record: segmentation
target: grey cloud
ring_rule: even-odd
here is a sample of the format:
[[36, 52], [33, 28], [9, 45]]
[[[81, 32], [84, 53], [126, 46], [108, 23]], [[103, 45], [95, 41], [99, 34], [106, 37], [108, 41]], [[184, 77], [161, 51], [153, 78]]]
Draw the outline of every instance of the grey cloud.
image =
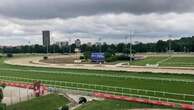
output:
[[[69, 19], [61, 18], [57, 18], [45, 20], [27, 20], [15, 18], [10, 18], [6, 19], [4, 18], [0, 18], [0, 38], [4, 38], [4, 40], [0, 40], [0, 44], [6, 44], [5, 39], [10, 42], [10, 37], [12, 42], [18, 39], [19, 43], [24, 44], [28, 43], [27, 40], [31, 40], [33, 43], [38, 42], [40, 43], [42, 38], [41, 35], [41, 31], [47, 29], [52, 32], [52, 37], [57, 41], [63, 41], [68, 40], [69, 37], [78, 38], [85, 42], [90, 41], [95, 42], [99, 37], [103, 37], [103, 41], [114, 42], [118, 43], [120, 41], [124, 42], [124, 36], [129, 35], [129, 31], [131, 30], [135, 31], [134, 39], [139, 41], [148, 42], [150, 40], [155, 41], [161, 39], [166, 39], [169, 34], [177, 35], [176, 36], [177, 39], [181, 35], [187, 35], [189, 36], [194, 35], [193, 27], [194, 29], [194, 13], [176, 14], [178, 13], [158, 14], [153, 14], [139, 15], [124, 13], [122, 14], [110, 14], [90, 16], [83, 16], [75, 18]], [[74, 36], [71, 35], [74, 34]], [[23, 38], [23, 43], [22, 41]]]
[[29, 19], [38, 19], [59, 18], [71, 18], [81, 16], [88, 16], [101, 14], [112, 13], [117, 13], [115, 14], [122, 13], [142, 14], [153, 13], [170, 13], [168, 12], [183, 13], [194, 12], [193, 3], [194, 5], [194, 0], [2, 0], [0, 6], [0, 14], [4, 16], [14, 17], [18, 18]]

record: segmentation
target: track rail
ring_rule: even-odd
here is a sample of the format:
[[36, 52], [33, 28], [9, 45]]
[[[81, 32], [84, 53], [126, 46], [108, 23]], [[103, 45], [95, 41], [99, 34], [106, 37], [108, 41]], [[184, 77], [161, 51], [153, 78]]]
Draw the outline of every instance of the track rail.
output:
[[51, 87], [68, 89], [73, 90], [91, 91], [90, 92], [96, 91], [100, 92], [109, 93], [117, 95], [128, 96], [132, 96], [136, 97], [152, 99], [159, 100], [170, 101], [180, 103], [185, 103], [192, 104], [194, 101], [194, 95], [192, 94], [173, 93], [170, 92], [160, 91], [146, 90], [142, 89], [126, 88], [110, 86], [100, 85], [91, 84], [79, 83], [63, 81], [46, 80], [38, 79], [34, 79], [26, 78], [16, 77], [0, 76], [0, 80], [3, 81], [10, 81], [31, 83], [35, 81], [40, 81], [44, 84]]

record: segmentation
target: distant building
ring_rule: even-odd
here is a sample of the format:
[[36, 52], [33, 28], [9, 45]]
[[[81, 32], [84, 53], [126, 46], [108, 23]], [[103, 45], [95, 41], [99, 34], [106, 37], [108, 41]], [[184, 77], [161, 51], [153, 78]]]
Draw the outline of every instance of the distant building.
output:
[[88, 41], [87, 46], [91, 47], [93, 45], [91, 44], [93, 43], [89, 42]]
[[60, 47], [67, 47], [69, 44], [69, 42], [67, 41], [63, 42], [56, 42], [56, 46], [57, 45]]
[[50, 31], [42, 31], [43, 41], [43, 46], [45, 46], [45, 47], [50, 45]]
[[75, 42], [76, 47], [80, 47], [81, 45], [81, 40], [80, 39], [76, 39]]
[[101, 46], [102, 45], [101, 42], [96, 42], [95, 45], [97, 46]]

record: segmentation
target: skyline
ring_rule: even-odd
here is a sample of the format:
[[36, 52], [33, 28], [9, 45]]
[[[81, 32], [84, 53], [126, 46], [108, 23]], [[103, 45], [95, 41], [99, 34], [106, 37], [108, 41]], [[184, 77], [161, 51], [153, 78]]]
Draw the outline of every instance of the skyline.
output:
[[147, 42], [154, 42], [158, 40], [167, 40], [169, 35], [173, 35], [172, 39], [177, 39], [181, 37], [189, 37], [194, 35], [194, 9], [191, 4], [194, 4], [194, 0], [170, 0], [146, 0], [146, 2], [142, 2], [142, 0], [125, 0], [121, 1], [115, 0], [78, 0], [74, 1], [68, 0], [57, 0], [53, 1], [43, 0], [22, 0], [18, 1], [14, 0], [7, 0], [1, 2], [0, 9], [0, 45], [23, 45], [28, 44], [29, 40], [33, 44], [41, 44], [42, 39], [41, 30], [51, 30], [51, 39], [54, 39], [54, 41], [68, 41], [69, 37], [73, 39], [79, 38], [83, 42], [96, 42], [102, 36], [102, 42], [107, 42], [111, 43], [124, 42], [125, 36], [129, 35], [129, 31], [134, 31], [134, 41]]

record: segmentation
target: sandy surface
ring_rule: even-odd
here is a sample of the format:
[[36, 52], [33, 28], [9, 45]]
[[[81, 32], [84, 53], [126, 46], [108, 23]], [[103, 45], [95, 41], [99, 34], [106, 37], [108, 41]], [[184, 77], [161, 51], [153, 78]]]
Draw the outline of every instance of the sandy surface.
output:
[[24, 101], [29, 100], [34, 97], [33, 92], [33, 90], [26, 89], [14, 87], [6, 87], [3, 91], [4, 97], [2, 101], [4, 103], [8, 105], [14, 104]]
[[95, 64], [50, 64], [41, 62], [39, 61], [43, 58], [41, 57], [28, 57], [24, 58], [16, 58], [10, 59], [5, 61], [5, 63], [14, 65], [29, 66], [42, 67], [59, 68], [67, 68], [84, 69], [101, 70], [106, 70], [123, 71], [140, 72], [145, 72], [162, 73], [167, 73], [184, 74], [194, 74], [194, 68], [186, 67], [182, 68], [174, 67], [159, 67], [155, 68], [153, 67], [135, 66], [131, 66], [113, 65]]

